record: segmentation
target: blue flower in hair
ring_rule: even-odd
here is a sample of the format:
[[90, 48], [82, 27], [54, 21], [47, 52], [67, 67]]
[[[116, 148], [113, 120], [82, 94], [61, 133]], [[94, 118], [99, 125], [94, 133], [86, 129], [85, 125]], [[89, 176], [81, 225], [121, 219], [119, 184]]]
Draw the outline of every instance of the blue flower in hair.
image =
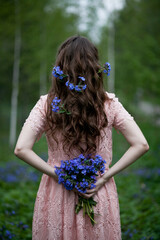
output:
[[67, 77], [67, 74], [66, 76], [60, 68], [60, 66], [55, 66], [53, 69], [52, 73], [54, 77], [61, 79], [61, 80], [65, 77]]
[[64, 113], [71, 114], [71, 113], [67, 111], [64, 107], [64, 104], [61, 104], [61, 99], [58, 99], [56, 96], [52, 101], [51, 105], [52, 107], [52, 111], [56, 113]]
[[106, 75], [107, 74], [108, 77], [110, 75], [111, 67], [111, 66], [109, 62], [106, 62], [103, 67], [100, 68], [98, 72], [99, 73], [103, 71]]
[[87, 85], [85, 84], [82, 88], [84, 91], [86, 89]]
[[104, 65], [104, 69], [103, 72], [107, 74], [108, 77], [110, 74], [109, 72], [111, 71], [111, 67], [110, 63], [106, 62]]
[[[87, 86], [86, 84], [81, 84], [79, 81], [78, 85], [74, 85], [74, 84], [69, 82], [69, 79], [65, 84], [69, 89], [70, 90], [74, 90], [78, 92], [82, 92], [82, 90], [85, 90]], [[85, 82], [85, 78], [81, 76], [77, 77], [82, 81]]]
[[52, 111], [54, 112], [58, 112], [59, 110], [59, 105], [61, 101], [61, 99], [59, 99], [56, 97], [55, 97], [52, 102], [51, 104], [52, 106]]
[[65, 84], [68, 88], [69, 85], [69, 79]]
[[77, 78], [79, 78], [83, 81], [85, 81], [85, 78], [80, 76]]
[[[65, 83], [66, 87], [68, 87], [71, 91], [73, 90], [77, 92], [81, 92], [85, 90], [87, 87], [86, 83], [85, 85], [84, 83], [86, 79], [82, 76], [78, 76], [78, 77], [80, 80], [78, 84], [76, 85], [75, 85], [67, 80]], [[64, 108], [64, 104], [61, 104], [61, 99], [58, 99], [56, 96], [51, 103], [52, 107], [52, 111], [56, 113], [61, 113], [72, 114]], [[52, 73], [54, 77], [59, 79], [61, 80], [66, 77], [70, 77], [69, 76], [64, 74], [62, 70], [61, 71], [60, 66], [55, 66], [53, 69]], [[107, 61], [104, 65], [104, 67], [101, 67], [98, 72], [99, 73], [103, 71], [105, 73], [106, 73], [108, 77], [110, 75], [111, 67], [110, 63], [108, 62]]]
[[73, 84], [71, 83], [69, 83], [69, 90], [73, 90], [75, 88]]
[[76, 90], [74, 91], [80, 92], [81, 90], [77, 84], [74, 89]]

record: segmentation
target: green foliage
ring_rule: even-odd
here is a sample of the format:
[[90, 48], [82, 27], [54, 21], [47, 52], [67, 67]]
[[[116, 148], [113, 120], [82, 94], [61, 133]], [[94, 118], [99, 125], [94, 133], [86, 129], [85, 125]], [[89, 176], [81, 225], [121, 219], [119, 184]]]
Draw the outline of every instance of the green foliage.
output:
[[[0, 207], [1, 217], [0, 215], [1, 221], [0, 226], [1, 230], [4, 225], [4, 231], [0, 230], [0, 235], [3, 231], [3, 237], [5, 234], [5, 228], [15, 235], [12, 239], [19, 240], [23, 239], [28, 240], [32, 239], [32, 232], [31, 234], [32, 226], [32, 219], [34, 204], [34, 200], [36, 196], [37, 186], [37, 184], [33, 184], [30, 182], [26, 183], [20, 182], [17, 185], [13, 183], [8, 184], [4, 182], [0, 182], [1, 193], [3, 197], [3, 199], [1, 202]], [[3, 239], [9, 239], [7, 237]]]
[[143, 96], [145, 100], [155, 101], [160, 103], [159, 99], [160, 89], [159, 74], [160, 76], [159, 61], [160, 51], [159, 44], [160, 34], [157, 28], [158, 23], [160, 19], [159, 11], [156, 10], [160, 7], [159, 1], [156, 0], [150, 1], [143, 0], [139, 1], [133, 0], [135, 1], [126, 1], [125, 7], [117, 14], [117, 18], [115, 20], [115, 30], [116, 34], [115, 37], [116, 71], [116, 89], [122, 92], [132, 100], [134, 99], [137, 89], [143, 89]]
[[[136, 1], [138, 0], [129, 1], [131, 0], [126, 0], [123, 9], [115, 11], [114, 15], [110, 21], [114, 22], [115, 36], [115, 90], [119, 95], [123, 96], [127, 96], [128, 101], [135, 103], [137, 97], [137, 93], [141, 90], [143, 99], [153, 103], [160, 103], [160, 82], [159, 80], [160, 70], [159, 66], [160, 62], [160, 50], [159, 46], [160, 36], [160, 32], [158, 29], [160, 18], [159, 10], [160, 6], [160, 2], [156, 0], [151, 1], [145, 0]], [[108, 26], [103, 29], [101, 42], [99, 46], [101, 54], [101, 58], [103, 59], [107, 58], [107, 54], [106, 49], [107, 44]]]

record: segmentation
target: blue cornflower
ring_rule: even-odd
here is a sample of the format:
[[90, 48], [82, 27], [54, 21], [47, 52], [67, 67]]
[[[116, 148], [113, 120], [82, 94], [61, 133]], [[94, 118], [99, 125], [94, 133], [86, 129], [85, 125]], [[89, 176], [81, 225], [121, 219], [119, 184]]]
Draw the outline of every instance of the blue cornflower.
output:
[[54, 112], [61, 113], [65, 113], [70, 114], [70, 112], [69, 112], [64, 108], [64, 104], [61, 104], [61, 99], [58, 99], [58, 97], [55, 97], [52, 101], [51, 105], [52, 107], [52, 111]]
[[4, 231], [6, 232], [6, 236], [8, 236], [12, 233], [8, 230]]
[[92, 189], [96, 187], [96, 185], [92, 183], [91, 184], [90, 189]]
[[105, 64], [105, 68], [106, 68], [110, 71], [111, 70], [111, 66], [109, 62], [106, 62]]
[[96, 177], [95, 176], [91, 176], [91, 180], [92, 179], [96, 180]]
[[77, 192], [85, 193], [86, 191], [87, 190], [83, 190], [78, 187], [78, 185], [75, 185], [75, 188], [79, 191]]
[[66, 165], [65, 164], [62, 160], [61, 162], [61, 168], [65, 168]]
[[59, 184], [62, 183], [64, 184], [65, 182], [64, 178], [60, 175], [62, 174], [57, 175], [60, 176], [58, 178], [58, 182]]
[[[74, 85], [74, 84], [69, 82], [69, 79], [65, 84], [69, 89], [70, 90], [74, 90], [78, 92], [82, 92], [81, 91], [86, 89], [87, 85], [86, 84], [84, 85], [79, 83], [78, 85]], [[77, 78], [80, 78], [84, 83], [85, 79], [85, 78], [80, 76]]]
[[62, 170], [58, 168], [60, 167], [55, 166], [56, 169], [55, 172], [58, 176], [59, 175], [61, 171]]
[[54, 77], [61, 79], [63, 79], [66, 75], [65, 76], [63, 72], [60, 68], [60, 66], [55, 67], [57, 66], [55, 66], [53, 69], [52, 73]]
[[64, 183], [65, 188], [68, 190], [72, 190], [73, 188], [73, 184], [67, 179]]
[[69, 83], [69, 90], [73, 90], [75, 88], [73, 84], [71, 83]]
[[80, 168], [81, 170], [84, 169], [84, 166], [80, 164], [80, 165], [77, 166], [79, 170]]
[[54, 112], [58, 112], [59, 111], [59, 107], [61, 100], [62, 99], [58, 99], [56, 96], [52, 101], [51, 106], [52, 104], [52, 111]]
[[85, 168], [82, 172], [82, 174], [86, 175], [86, 171]]
[[57, 106], [53, 106], [52, 111], [54, 112], [58, 112], [59, 111], [59, 107], [58, 106], [56, 107]]
[[81, 90], [77, 84], [75, 87], [75, 91], [79, 91], [77, 92], [81, 91]]
[[69, 85], [69, 79], [65, 84], [68, 88]]
[[104, 165], [100, 170], [101, 173], [104, 173], [105, 167]]
[[61, 102], [61, 99], [58, 99], [58, 97], [56, 97], [53, 99], [53, 103], [57, 105], [57, 104]]
[[76, 179], [77, 178], [76, 175], [71, 175], [72, 180], [73, 179]]
[[87, 85], [85, 84], [82, 88], [84, 91], [86, 89]]
[[22, 229], [27, 229], [29, 226], [26, 224], [25, 223], [22, 227]]
[[85, 81], [85, 78], [80, 76], [77, 78], [79, 78], [83, 81]]
[[78, 158], [85, 159], [84, 155], [82, 154], [80, 154]]
[[106, 62], [104, 65], [104, 69], [103, 72], [107, 74], [108, 77], [110, 74], [109, 72], [111, 71], [111, 67], [110, 63]]
[[95, 154], [95, 158], [102, 160], [102, 157], [101, 156], [97, 154], [96, 156]]
[[[89, 183], [86, 181], [85, 180], [85, 179], [82, 180], [84, 188], [88, 187]], [[83, 182], [83, 180], [84, 180], [84, 181]]]

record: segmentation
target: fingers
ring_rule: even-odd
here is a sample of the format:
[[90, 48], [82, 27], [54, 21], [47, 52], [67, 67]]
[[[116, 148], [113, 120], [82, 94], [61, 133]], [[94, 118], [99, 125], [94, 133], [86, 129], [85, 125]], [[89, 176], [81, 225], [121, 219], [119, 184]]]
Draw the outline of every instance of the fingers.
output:
[[78, 195], [87, 199], [95, 195], [97, 191], [97, 189], [96, 188], [92, 189], [86, 191], [86, 193], [81, 193], [76, 189], [74, 187], [73, 191], [78, 194]]
[[88, 194], [90, 194], [96, 192], [97, 190], [95, 187], [94, 189], [90, 189], [85, 192]]
[[81, 194], [83, 193], [79, 194], [81, 196], [87, 199], [88, 199], [94, 195], [94, 193], [90, 194]]

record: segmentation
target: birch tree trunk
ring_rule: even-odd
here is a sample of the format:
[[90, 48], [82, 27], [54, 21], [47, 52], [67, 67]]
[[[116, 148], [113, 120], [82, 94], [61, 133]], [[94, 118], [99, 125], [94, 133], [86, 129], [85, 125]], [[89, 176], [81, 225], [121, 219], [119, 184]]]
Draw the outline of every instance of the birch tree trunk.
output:
[[109, 62], [111, 65], [111, 74], [108, 79], [108, 90], [109, 92], [113, 92], [114, 94], [115, 88], [115, 48], [114, 50], [115, 44], [115, 32], [114, 25], [112, 19], [111, 20], [109, 24], [109, 28], [108, 43], [108, 58]]
[[15, 30], [15, 36], [14, 51], [14, 55], [13, 72], [12, 87], [11, 106], [10, 126], [10, 130], [9, 143], [11, 148], [13, 148], [14, 145], [16, 140], [17, 120], [17, 114], [18, 96], [19, 78], [19, 68], [20, 58], [21, 40], [20, 19], [19, 18], [20, 11], [19, 10], [19, 0], [15, 0], [15, 21], [16, 25]]

